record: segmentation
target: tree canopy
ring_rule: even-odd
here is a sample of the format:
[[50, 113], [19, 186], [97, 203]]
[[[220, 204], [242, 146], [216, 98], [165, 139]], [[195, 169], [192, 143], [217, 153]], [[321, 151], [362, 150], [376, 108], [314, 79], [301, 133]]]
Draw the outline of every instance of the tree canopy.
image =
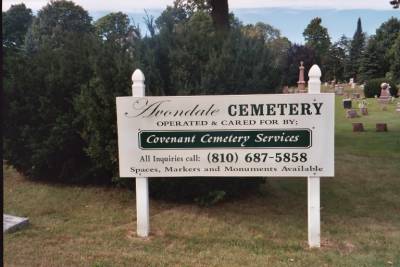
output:
[[317, 59], [317, 63], [321, 65], [324, 57], [327, 53], [331, 44], [330, 37], [326, 28], [321, 25], [322, 20], [318, 17], [315, 18], [309, 23], [303, 33], [306, 42], [306, 46], [313, 48], [315, 51]]
[[398, 0], [391, 0], [390, 3], [393, 7], [394, 9], [398, 9], [400, 6], [400, 1]]
[[3, 46], [11, 48], [20, 48], [24, 43], [26, 34], [30, 25], [31, 25], [33, 19], [32, 10], [28, 8], [27, 9], [24, 3], [16, 5], [12, 5], [6, 12], [2, 12], [2, 20]]
[[198, 11], [206, 11], [211, 15], [213, 23], [216, 29], [223, 32], [227, 31], [230, 27], [229, 16], [229, 11], [228, 0], [175, 0], [174, 6], [179, 8], [183, 8], [189, 16]]

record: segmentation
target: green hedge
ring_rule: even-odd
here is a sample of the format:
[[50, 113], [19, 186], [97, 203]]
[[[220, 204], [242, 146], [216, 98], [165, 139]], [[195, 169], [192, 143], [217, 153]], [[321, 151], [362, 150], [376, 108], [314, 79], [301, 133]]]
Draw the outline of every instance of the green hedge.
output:
[[390, 92], [392, 96], [397, 96], [398, 90], [396, 83], [392, 81], [388, 81], [388, 79], [384, 78], [375, 78], [377, 79], [372, 79], [367, 81], [365, 86], [364, 89], [364, 94], [366, 98], [371, 98], [375, 97], [375, 95], [379, 97], [380, 95], [381, 89], [381, 85], [383, 82], [391, 84], [390, 85]]
[[[190, 17], [181, 15], [183, 11], [169, 8], [157, 19], [157, 35], [142, 38], [130, 25], [127, 16], [121, 13], [114, 13], [100, 19], [93, 25], [87, 11], [69, 1], [53, 1], [39, 11], [28, 33], [24, 47], [16, 52], [7, 50], [4, 69], [7, 70], [4, 80], [6, 101], [4, 109], [5, 125], [4, 141], [5, 157], [9, 163], [32, 179], [46, 179], [53, 182], [100, 183], [110, 183], [129, 184], [133, 180], [119, 179], [115, 105], [115, 97], [131, 94], [131, 72], [139, 67], [146, 75], [146, 95], [183, 95], [272, 93], [278, 88], [281, 74], [278, 68], [272, 66], [276, 56], [263, 39], [249, 37], [242, 32], [242, 25], [233, 19], [230, 31], [223, 34], [216, 32], [209, 14], [198, 12]], [[194, 200], [202, 205], [209, 205], [230, 197], [257, 189], [263, 178], [222, 178], [189, 178], [183, 179], [151, 179], [151, 196], [181, 200]], [[116, 24], [118, 30], [110, 31]]]

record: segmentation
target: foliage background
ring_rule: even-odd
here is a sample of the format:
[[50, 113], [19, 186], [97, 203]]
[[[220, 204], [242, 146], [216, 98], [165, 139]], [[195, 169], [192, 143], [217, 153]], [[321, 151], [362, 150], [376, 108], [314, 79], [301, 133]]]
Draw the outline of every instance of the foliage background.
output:
[[[229, 17], [229, 29], [222, 31], [215, 27], [210, 12], [210, 8], [201, 1], [177, 1], [157, 18], [149, 16], [145, 20], [149, 35], [142, 36], [139, 28], [123, 12], [111, 13], [93, 22], [86, 10], [71, 1], [51, 1], [35, 15], [24, 4], [14, 5], [2, 15], [4, 61], [3, 66], [4, 80], [4, 156], [16, 168], [32, 179], [46, 179], [53, 182], [122, 184], [117, 175], [117, 143], [115, 119], [115, 96], [130, 95], [131, 77], [132, 70], [139, 68], [146, 74], [146, 95], [238, 94], [279, 93], [284, 85], [294, 86], [297, 82], [299, 61], [303, 60], [307, 71], [313, 64], [321, 64], [324, 81], [347, 81], [352, 76], [360, 83], [370, 79], [381, 78], [400, 83], [400, 20], [392, 17], [377, 29], [375, 35], [367, 36], [363, 33], [360, 19], [352, 39], [343, 36], [338, 42], [332, 42], [327, 29], [322, 26], [320, 17], [313, 19], [304, 31], [305, 45], [293, 44], [276, 29], [264, 23], [244, 25], [231, 13]], [[162, 189], [171, 192], [194, 192], [182, 194], [184, 199], [210, 198], [233, 195], [256, 188], [264, 179], [256, 178], [245, 186], [240, 179], [214, 181], [193, 179], [185, 185], [178, 179], [167, 186], [163, 179], [153, 180], [154, 196], [163, 196]]]

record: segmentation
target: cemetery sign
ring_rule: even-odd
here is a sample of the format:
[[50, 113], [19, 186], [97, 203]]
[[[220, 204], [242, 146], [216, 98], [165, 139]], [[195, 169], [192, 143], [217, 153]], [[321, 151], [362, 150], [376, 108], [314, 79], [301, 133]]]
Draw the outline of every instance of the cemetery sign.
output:
[[302, 176], [334, 176], [334, 94], [290, 94], [288, 95], [231, 95], [160, 97], [117, 97], [118, 136], [120, 177], [214, 176], [285, 176], [289, 177]]

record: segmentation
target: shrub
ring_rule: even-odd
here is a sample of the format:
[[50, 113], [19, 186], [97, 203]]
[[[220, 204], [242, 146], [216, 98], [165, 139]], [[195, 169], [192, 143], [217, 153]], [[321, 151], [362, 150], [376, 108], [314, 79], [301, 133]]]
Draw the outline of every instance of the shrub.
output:
[[[140, 32], [131, 25], [127, 15], [120, 13], [113, 13], [100, 19], [93, 25], [87, 12], [70, 1], [52, 1], [40, 11], [26, 35], [23, 55], [14, 58], [7, 54], [5, 88], [7, 102], [5, 116], [5, 139], [6, 158], [21, 171], [33, 178], [46, 178], [59, 182], [86, 182], [88, 178], [111, 182], [114, 177], [116, 182], [127, 181], [118, 178], [117, 143], [115, 111], [115, 96], [130, 95], [131, 73], [138, 66], [146, 75], [146, 95], [240, 94], [273, 93], [279, 86], [280, 69], [272, 64], [277, 57], [262, 39], [248, 36], [242, 32], [243, 26], [233, 18], [230, 32], [220, 33], [215, 30], [209, 14], [201, 11], [189, 15], [175, 8], [168, 8], [157, 21], [157, 33], [153, 32], [151, 37], [140, 38]], [[209, 205], [257, 188], [264, 178], [189, 178], [183, 179], [169, 178], [165, 179], [151, 179], [151, 191], [153, 196], [195, 201], [202, 205]]]
[[190, 177], [172, 178], [153, 178], [149, 179], [149, 188], [151, 196], [157, 199], [164, 199], [174, 201], [190, 202], [194, 201], [201, 206], [207, 206], [215, 204], [223, 200], [241, 196], [257, 191], [261, 184], [265, 183], [265, 179], [258, 177]]
[[[181, 16], [181, 12], [173, 9], [167, 9], [157, 20], [159, 34], [143, 41], [142, 69], [146, 77], [146, 85], [152, 95], [240, 94], [267, 93], [274, 93], [280, 82], [280, 74], [278, 68], [272, 63], [275, 59], [271, 49], [265, 45], [265, 41], [259, 38], [254, 38], [243, 33], [242, 26], [239, 22], [232, 20], [232, 24], [229, 32], [222, 36], [214, 29], [210, 16], [206, 13], [198, 12], [189, 17]], [[150, 191], [153, 197], [167, 199], [185, 201], [195, 201], [200, 205], [205, 206], [214, 204], [224, 199], [240, 195], [257, 189], [264, 179], [255, 177], [247, 178], [197, 178], [188, 177], [184, 178], [151, 178], [150, 183]], [[153, 61], [154, 55], [163, 60]]]
[[387, 81], [389, 80], [385, 78], [375, 78], [377, 79], [372, 79], [367, 81], [364, 88], [364, 94], [366, 98], [370, 98], [375, 97], [375, 95], [379, 97], [380, 96], [381, 88], [381, 84], [384, 82], [389, 83], [391, 88], [390, 87], [390, 92], [392, 96], [397, 96], [398, 89], [395, 82], [391, 81]]
[[91, 18], [85, 10], [71, 2], [65, 1], [52, 1], [42, 9], [38, 13], [28, 32], [24, 49], [20, 49], [18, 57], [21, 61], [7, 62], [5, 69], [9, 70], [9, 74], [6, 78], [6, 85], [7, 111], [5, 115], [5, 126], [7, 130], [4, 135], [5, 155], [11, 164], [27, 175], [32, 178], [48, 179], [59, 182], [73, 181], [77, 183], [89, 178], [90, 160], [84, 153], [84, 142], [79, 134], [80, 125], [79, 114], [74, 110], [73, 103], [83, 84], [87, 83], [91, 75], [89, 60], [92, 31]]
[[116, 104], [115, 100], [117, 96], [127, 96], [131, 94], [131, 78], [132, 72], [135, 68], [136, 48], [137, 38], [134, 37], [136, 28], [131, 26], [128, 16], [119, 12], [107, 15], [99, 19], [95, 22], [96, 38], [95, 54], [92, 58], [93, 76], [87, 84], [82, 85], [79, 96], [75, 100], [75, 108], [79, 113], [82, 119], [82, 127], [80, 130], [80, 134], [85, 143], [85, 151], [92, 161], [92, 166], [96, 171], [105, 175], [107, 179], [111, 182], [112, 178], [117, 178], [118, 170], [118, 152], [117, 135], [116, 112]]
[[[269, 65], [274, 56], [261, 40], [245, 36], [241, 30], [241, 25], [235, 21], [229, 33], [221, 38], [214, 29], [211, 19], [206, 13], [198, 12], [190, 17], [182, 16], [182, 10], [168, 8], [157, 21], [158, 33], [152, 36], [134, 40], [133, 44], [122, 42], [115, 43], [111, 38], [103, 38], [94, 63], [94, 77], [82, 91], [76, 105], [84, 119], [82, 137], [87, 143], [86, 151], [98, 169], [104, 171], [118, 183], [126, 180], [118, 178], [117, 144], [115, 110], [115, 96], [129, 95], [131, 82], [130, 77], [134, 69], [138, 67], [144, 72], [146, 79], [146, 95], [230, 94], [251, 93], [272, 93], [279, 83], [277, 70]], [[183, 201], [195, 201], [201, 205], [211, 205], [224, 199], [257, 189], [263, 178], [248, 178], [244, 179], [230, 178], [150, 178], [150, 190], [152, 197]], [[124, 22], [123, 14], [110, 14], [98, 20], [95, 24], [97, 33], [109, 33], [106, 26], [117, 18]], [[130, 40], [124, 37], [128, 30], [127, 25], [117, 24], [122, 26], [118, 33], [122, 34], [117, 40]], [[127, 47], [132, 48], [132, 55], [127, 51]]]

